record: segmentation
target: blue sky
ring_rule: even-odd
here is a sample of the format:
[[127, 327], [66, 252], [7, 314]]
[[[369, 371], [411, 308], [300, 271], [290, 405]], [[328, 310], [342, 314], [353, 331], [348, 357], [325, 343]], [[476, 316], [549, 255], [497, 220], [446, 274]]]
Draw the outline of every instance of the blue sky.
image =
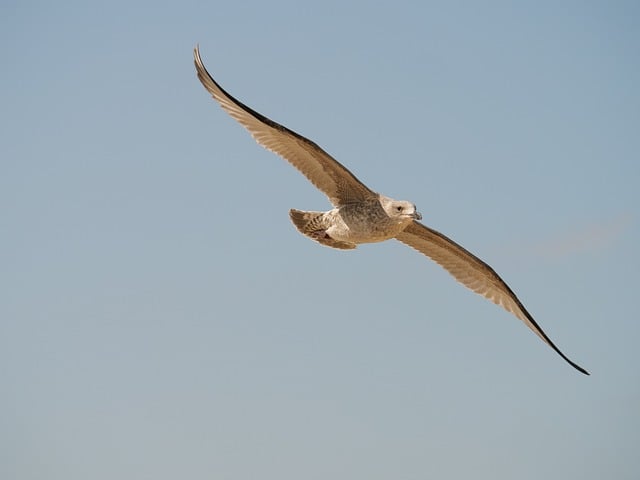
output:
[[[356, 2], [7, 2], [0, 7], [0, 50], [3, 62], [0, 126], [0, 205], [2, 218], [0, 296], [0, 477], [16, 479], [208, 478], [223, 479], [552, 478], [635, 479], [640, 475], [640, 399], [638, 295], [640, 68], [640, 8], [633, 2], [394, 2], [382, 7]], [[573, 370], [519, 321], [459, 285], [433, 263], [397, 242], [363, 246], [349, 253], [324, 248], [298, 234], [287, 218], [288, 209], [328, 209], [328, 201], [288, 164], [260, 147], [212, 101], [195, 77], [191, 51], [197, 42], [210, 73], [243, 102], [319, 143], [373, 189], [415, 203], [428, 223], [493, 265], [559, 347], [593, 374], [589, 378]]]

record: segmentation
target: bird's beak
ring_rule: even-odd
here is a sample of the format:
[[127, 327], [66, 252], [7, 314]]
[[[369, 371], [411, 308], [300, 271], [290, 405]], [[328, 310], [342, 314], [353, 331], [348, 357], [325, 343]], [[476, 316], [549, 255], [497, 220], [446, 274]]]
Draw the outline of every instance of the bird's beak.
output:
[[414, 215], [414, 219], [419, 220], [423, 219], [422, 218], [422, 216], [419, 212], [415, 211], [413, 217]]

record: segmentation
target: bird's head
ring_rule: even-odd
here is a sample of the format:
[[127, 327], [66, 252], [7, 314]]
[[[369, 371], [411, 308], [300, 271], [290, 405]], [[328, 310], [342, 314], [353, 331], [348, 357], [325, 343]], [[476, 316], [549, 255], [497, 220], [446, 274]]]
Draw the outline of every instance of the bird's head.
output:
[[380, 202], [387, 215], [391, 218], [394, 218], [400, 220], [420, 220], [423, 216], [416, 210], [416, 206], [412, 202], [395, 200], [381, 195]]

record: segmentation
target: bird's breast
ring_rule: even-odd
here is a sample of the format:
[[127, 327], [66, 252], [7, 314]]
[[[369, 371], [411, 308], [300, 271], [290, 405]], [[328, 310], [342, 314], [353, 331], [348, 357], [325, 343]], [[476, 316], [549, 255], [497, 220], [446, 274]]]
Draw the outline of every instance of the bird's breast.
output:
[[365, 202], [345, 205], [335, 210], [335, 220], [334, 224], [336, 228], [329, 232], [333, 238], [354, 243], [369, 243], [380, 242], [394, 237], [406, 227], [406, 222], [400, 222], [396, 219], [391, 219], [377, 202]]

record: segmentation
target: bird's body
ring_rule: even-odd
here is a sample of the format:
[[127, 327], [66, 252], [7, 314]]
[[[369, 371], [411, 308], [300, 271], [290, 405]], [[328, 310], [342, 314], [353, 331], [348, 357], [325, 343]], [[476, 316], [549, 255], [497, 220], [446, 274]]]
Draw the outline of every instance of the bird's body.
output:
[[326, 212], [304, 212], [297, 210], [290, 210], [290, 217], [300, 232], [321, 243], [335, 248], [348, 249], [356, 248], [357, 244], [381, 242], [395, 237], [401, 232], [415, 219], [421, 218], [414, 205], [403, 201], [396, 201], [380, 195], [373, 195], [369, 198], [341, 205]]
[[394, 238], [415, 249], [435, 261], [466, 287], [492, 301], [520, 319], [537, 335], [571, 365], [582, 373], [589, 373], [573, 362], [560, 351], [539, 326], [510, 288], [490, 266], [444, 235], [418, 222], [422, 218], [412, 202], [394, 200], [371, 190], [357, 179], [352, 173], [313, 142], [264, 116], [232, 97], [213, 80], [202, 63], [197, 47], [194, 52], [195, 65], [200, 81], [222, 108], [247, 129], [260, 145], [286, 159], [328, 197], [334, 208], [326, 212], [291, 210], [290, 217], [297, 229], [303, 234], [325, 246], [346, 250], [356, 248], [358, 244], [380, 242]]

